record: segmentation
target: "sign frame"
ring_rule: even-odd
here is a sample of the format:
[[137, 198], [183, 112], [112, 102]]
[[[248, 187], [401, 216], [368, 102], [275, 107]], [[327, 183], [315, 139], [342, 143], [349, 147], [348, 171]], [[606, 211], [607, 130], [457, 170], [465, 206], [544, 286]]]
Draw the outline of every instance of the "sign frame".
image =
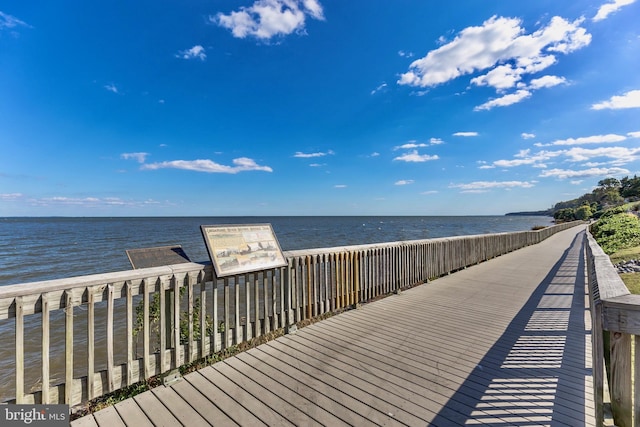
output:
[[252, 272], [272, 269], [286, 266], [287, 262], [270, 223], [264, 224], [229, 224], [201, 225], [201, 231], [204, 240], [217, 277], [223, 277]]

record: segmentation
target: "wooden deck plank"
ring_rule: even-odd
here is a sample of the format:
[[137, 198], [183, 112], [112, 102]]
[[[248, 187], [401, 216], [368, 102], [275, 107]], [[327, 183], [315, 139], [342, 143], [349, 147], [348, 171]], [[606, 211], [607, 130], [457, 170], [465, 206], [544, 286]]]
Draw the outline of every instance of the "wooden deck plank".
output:
[[[261, 346], [251, 353], [253, 357], [279, 371], [284, 375], [294, 377], [321, 396], [326, 396], [329, 402], [334, 401], [339, 401], [344, 406], [358, 414], [367, 421], [359, 425], [365, 425], [369, 424], [384, 425], [392, 424], [394, 421], [392, 417], [376, 408], [367, 405], [353, 396], [345, 390], [338, 386], [337, 382], [325, 382], [318, 378], [303, 370], [291, 369], [291, 365], [263, 351], [266, 346]], [[333, 408], [333, 405], [328, 408]]]
[[237, 424], [233, 420], [204, 395], [203, 391], [193, 386], [193, 385], [189, 380], [193, 375], [189, 374], [182, 380], [172, 385], [172, 389], [175, 391], [187, 402], [207, 421], [214, 425], [223, 425], [227, 426]]
[[[304, 395], [298, 390], [293, 390], [282, 383], [282, 376], [272, 370], [270, 376], [263, 373], [256, 365], [258, 361], [255, 359], [248, 359], [245, 357], [231, 358], [226, 360], [227, 364], [255, 381], [267, 390], [271, 390], [282, 400], [288, 405], [292, 405], [302, 411], [309, 417], [315, 421], [327, 425], [335, 426], [346, 425], [353, 425], [334, 415], [335, 408], [331, 407], [330, 411], [318, 405], [315, 401], [318, 397], [317, 395]], [[299, 389], [300, 385], [298, 382], [297, 386]], [[291, 417], [286, 417], [293, 421]], [[298, 420], [294, 422], [298, 425]], [[243, 352], [237, 356], [243, 355]], [[260, 398], [266, 403], [264, 399]]]
[[271, 390], [257, 382], [246, 365], [235, 363], [226, 359], [225, 362], [213, 365], [213, 368], [220, 374], [229, 379], [253, 398], [261, 402], [266, 406], [272, 408], [281, 416], [294, 425], [332, 425], [337, 419], [324, 411], [315, 411], [316, 419], [302, 410], [307, 402], [298, 398], [295, 403], [303, 407], [300, 409], [284, 399], [280, 395], [280, 387]]
[[[333, 366], [340, 369], [347, 369], [343, 366], [349, 366], [353, 369], [363, 365], [367, 366], [367, 370], [354, 371], [354, 374], [365, 380], [372, 377], [379, 381], [387, 382], [394, 389], [405, 389], [411, 393], [425, 394], [425, 399], [422, 403], [427, 409], [438, 412], [455, 391], [460, 382], [449, 379], [438, 368], [427, 370], [420, 367], [410, 368], [390, 358], [372, 356], [373, 352], [366, 354], [355, 352], [330, 341], [318, 342], [310, 340], [306, 336], [296, 340], [300, 345], [299, 350], [312, 357], [314, 353]], [[475, 400], [468, 398], [462, 398], [457, 401], [462, 407], [476, 404]]]
[[138, 395], [133, 398], [140, 408], [154, 425], [177, 426], [181, 424], [178, 420], [150, 390], [146, 392]]
[[[465, 369], [469, 371], [477, 366], [480, 359], [479, 357], [470, 358], [463, 349], [452, 351], [448, 354], [435, 338], [426, 341], [426, 344], [420, 347], [414, 347], [408, 344], [404, 344], [400, 338], [395, 343], [395, 337], [391, 335], [377, 341], [372, 338], [368, 341], [356, 346], [352, 340], [362, 333], [354, 322], [349, 322], [350, 328], [341, 330], [335, 323], [328, 328], [326, 334], [322, 328], [309, 329], [310, 334], [322, 336], [327, 339], [329, 345], [338, 346], [346, 351], [359, 352], [366, 355], [385, 350], [384, 357], [401, 360], [410, 365], [425, 368], [437, 366], [438, 370], [447, 370], [453, 375], [463, 376]], [[393, 354], [398, 348], [402, 349], [403, 358], [399, 359]], [[414, 343], [422, 337], [415, 335], [411, 338]], [[584, 367], [580, 374], [584, 376]], [[534, 370], [530, 371], [535, 374]]]
[[134, 399], [128, 399], [118, 403], [114, 407], [120, 416], [128, 427], [138, 427], [153, 426], [153, 424], [139, 406]]
[[206, 420], [194, 409], [190, 405], [187, 401], [183, 400], [179, 394], [170, 387], [161, 387], [163, 386], [152, 389], [151, 391], [171, 412], [179, 422], [186, 426], [192, 427], [199, 427], [210, 426], [211, 424]]
[[[419, 409], [406, 409], [417, 413], [423, 412], [427, 420], [438, 412], [443, 410], [443, 405], [454, 390], [450, 390], [446, 395], [442, 395], [442, 389], [436, 381], [433, 375], [428, 378], [420, 377], [416, 370], [408, 371], [399, 368], [395, 369], [381, 358], [359, 357], [350, 357], [350, 355], [343, 355], [338, 351], [322, 351], [321, 344], [314, 344], [304, 339], [296, 340], [294, 336], [290, 341], [283, 340], [281, 350], [291, 355], [309, 360], [316, 360], [325, 365], [324, 371], [338, 376], [343, 375], [347, 378], [357, 379], [371, 387], [385, 390], [386, 400], [406, 402], [417, 405]], [[445, 408], [446, 416], [453, 422], [463, 422], [464, 420], [460, 413]], [[323, 344], [329, 344], [326, 340]], [[421, 396], [418, 400], [417, 396]]]
[[125, 423], [124, 423], [117, 412], [114, 407], [108, 407], [94, 414], [95, 420], [99, 427], [126, 427]]
[[312, 388], [297, 377], [290, 376], [287, 372], [280, 371], [255, 356], [255, 351], [251, 350], [237, 355], [237, 359], [250, 366], [257, 371], [261, 375], [272, 381], [276, 381], [282, 386], [279, 390], [283, 397], [292, 399], [291, 394], [297, 395], [315, 404], [319, 408], [331, 408], [326, 410], [339, 419], [334, 425], [339, 425], [343, 422], [349, 425], [362, 425], [368, 421], [359, 414], [343, 405], [343, 402], [339, 399], [334, 400]]
[[298, 370], [306, 372], [324, 382], [332, 383], [335, 387], [345, 391], [368, 406], [378, 410], [401, 423], [408, 425], [422, 425], [434, 415], [408, 399], [380, 392], [385, 389], [351, 375], [349, 371], [338, 371], [331, 368], [320, 360], [307, 357], [300, 353], [289, 354], [292, 348], [284, 346], [280, 341], [276, 341], [259, 348], [264, 352], [278, 358]]
[[238, 425], [246, 425], [265, 426], [264, 422], [255, 416], [240, 403], [229, 396], [222, 390], [215, 385], [203, 375], [202, 370], [197, 372], [192, 373], [184, 378], [219, 408]]
[[95, 420], [94, 416], [92, 414], [85, 416], [84, 416], [75, 420], [70, 423], [74, 427], [98, 427], [98, 425]]
[[262, 422], [267, 425], [278, 426], [292, 426], [295, 425], [274, 410], [268, 407], [256, 399], [245, 390], [239, 387], [227, 377], [211, 367], [206, 367], [199, 372], [222, 390], [234, 400], [243, 406]]

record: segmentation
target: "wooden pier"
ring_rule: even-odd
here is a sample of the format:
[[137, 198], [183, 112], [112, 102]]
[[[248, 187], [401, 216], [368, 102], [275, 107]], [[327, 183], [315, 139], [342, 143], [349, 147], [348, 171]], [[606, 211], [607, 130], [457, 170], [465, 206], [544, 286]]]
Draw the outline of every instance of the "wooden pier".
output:
[[538, 244], [532, 245], [337, 315], [186, 376], [168, 387], [161, 386], [73, 422], [72, 426], [164, 426], [291, 425], [302, 426], [319, 425], [372, 425], [443, 426], [468, 425], [517, 426], [595, 426], [592, 376], [591, 323], [583, 241], [584, 227], [576, 227], [555, 234]]

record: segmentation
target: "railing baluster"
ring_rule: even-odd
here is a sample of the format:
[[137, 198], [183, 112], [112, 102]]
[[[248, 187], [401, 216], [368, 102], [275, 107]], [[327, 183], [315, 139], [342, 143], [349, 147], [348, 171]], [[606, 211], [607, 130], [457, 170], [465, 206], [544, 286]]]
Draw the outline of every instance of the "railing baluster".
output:
[[185, 360], [189, 362], [193, 362], [194, 351], [193, 353], [194, 345], [194, 297], [192, 276], [188, 273], [185, 277], [187, 284], [187, 305], [188, 327], [188, 331], [187, 348], [188, 354], [185, 355]]
[[245, 321], [244, 330], [244, 338], [246, 341], [250, 340], [252, 336], [251, 319], [250, 313], [251, 301], [251, 297], [252, 293], [251, 290], [251, 286], [255, 282], [249, 278], [253, 277], [249, 274], [245, 274], [243, 277], [244, 279], [245, 301], [245, 313], [244, 317]]
[[171, 279], [173, 290], [173, 344], [175, 367], [181, 366], [183, 362], [181, 356], [180, 320], [181, 308], [180, 282], [174, 273]]
[[73, 291], [65, 291], [65, 385], [64, 389], [65, 395], [65, 404], [72, 405], [73, 382], [74, 360], [73, 354], [74, 350], [73, 321], [73, 316], [74, 312], [73, 307]]
[[49, 360], [50, 328], [49, 297], [48, 293], [44, 292], [41, 296], [42, 318], [42, 399], [42, 403], [47, 404], [51, 403], [50, 400], [50, 364]]
[[95, 365], [94, 367], [95, 353], [95, 290], [91, 287], [87, 289], [88, 294], [87, 311], [87, 377], [87, 385], [88, 399], [90, 400], [94, 399], [94, 391], [95, 387], [94, 380]]
[[157, 295], [159, 307], [158, 308], [159, 335], [160, 367], [160, 371], [163, 372], [166, 370], [171, 369], [171, 366], [167, 367], [167, 348], [171, 341], [170, 323], [171, 315], [171, 309], [170, 311], [171, 304], [167, 304], [167, 295], [171, 295], [170, 290], [166, 288], [166, 280], [160, 279], [160, 288]]
[[114, 324], [114, 285], [110, 283], [107, 287], [107, 332], [106, 330], [107, 338], [107, 371], [108, 391], [111, 392], [115, 390], [114, 377]]
[[259, 291], [259, 273], [257, 272], [253, 274], [254, 300], [254, 320], [253, 337], [256, 337], [260, 336], [260, 312], [259, 308], [260, 304]]
[[[210, 353], [214, 353], [219, 350], [217, 349], [218, 341], [218, 333], [220, 332], [220, 328], [218, 314], [218, 299], [217, 278], [214, 273], [212, 283], [213, 288], [212, 293], [212, 301], [213, 315], [212, 313], [213, 322]], [[225, 346], [221, 345], [221, 349]], [[224, 300], [225, 305], [227, 300]], [[224, 333], [221, 335], [226, 336]]]
[[207, 325], [206, 297], [206, 273], [202, 270], [199, 274], [198, 279], [200, 286], [200, 305], [199, 309], [200, 319], [200, 334], [199, 338], [200, 344], [200, 352], [199, 357], [204, 358], [207, 354], [206, 349]]
[[234, 279], [235, 303], [234, 308], [235, 334], [235, 344], [239, 344], [242, 339], [242, 329], [240, 323], [240, 287], [238, 283], [238, 276], [235, 276]]
[[269, 316], [269, 295], [268, 291], [269, 287], [269, 283], [271, 283], [271, 289], [274, 290], [274, 282], [275, 272], [271, 269], [271, 277], [267, 271], [263, 272], [262, 284], [263, 294], [263, 310], [262, 312], [263, 316], [262, 333], [265, 334], [269, 333], [271, 330], [271, 319]]
[[151, 284], [148, 279], [144, 279], [142, 283], [143, 291], [143, 352], [144, 378], [147, 379], [152, 376], [150, 365], [150, 321], [149, 317], [150, 309], [150, 300], [149, 295]]
[[230, 342], [230, 305], [229, 284], [229, 280], [226, 276], [223, 280], [224, 285], [224, 321], [223, 325], [224, 329], [223, 331], [224, 337], [222, 348], [225, 349], [230, 345], [229, 340]]
[[16, 347], [15, 356], [15, 361], [16, 369], [15, 380], [16, 394], [15, 398], [17, 404], [22, 404], [24, 400], [24, 318], [23, 296], [19, 296], [15, 298], [15, 343]]
[[125, 285], [126, 289], [126, 314], [127, 336], [127, 379], [126, 383], [128, 386], [133, 384], [133, 369], [134, 359], [138, 359], [133, 354], [133, 331], [134, 327], [133, 316], [133, 298], [132, 285], [131, 281], [127, 281]]

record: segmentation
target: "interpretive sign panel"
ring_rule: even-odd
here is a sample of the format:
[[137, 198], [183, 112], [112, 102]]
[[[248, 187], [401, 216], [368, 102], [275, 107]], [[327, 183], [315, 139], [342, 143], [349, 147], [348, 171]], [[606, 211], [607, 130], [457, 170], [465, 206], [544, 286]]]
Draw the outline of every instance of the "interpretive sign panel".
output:
[[202, 225], [201, 229], [207, 248], [215, 269], [217, 277], [221, 277], [279, 267], [286, 265], [286, 261], [270, 224], [255, 224], [253, 225]]
[[149, 248], [126, 250], [127, 255], [131, 264], [134, 269], [154, 267], [192, 262], [179, 244], [173, 246], [169, 246]]

